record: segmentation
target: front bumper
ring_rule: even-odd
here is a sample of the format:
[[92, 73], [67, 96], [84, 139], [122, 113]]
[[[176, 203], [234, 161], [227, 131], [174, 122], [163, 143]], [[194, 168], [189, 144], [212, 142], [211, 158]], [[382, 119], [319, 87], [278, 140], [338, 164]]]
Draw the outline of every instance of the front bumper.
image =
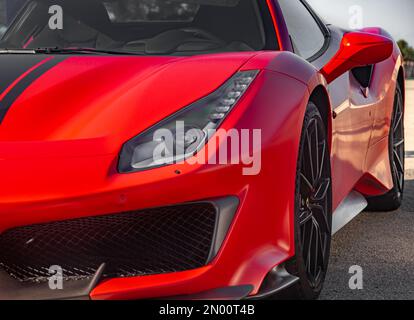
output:
[[[102, 264], [91, 279], [67, 281], [61, 290], [52, 290], [48, 283], [33, 285], [26, 285], [20, 284], [12, 279], [4, 272], [0, 270], [0, 300], [88, 300], [91, 298], [90, 294], [98, 284], [105, 269], [105, 264]], [[243, 285], [213, 289], [201, 292], [184, 295], [179, 295], [171, 297], [162, 297], [166, 300], [250, 300], [264, 299], [273, 296], [282, 292], [299, 281], [299, 278], [291, 275], [287, 272], [283, 265], [274, 268], [269, 272], [261, 286], [260, 290], [255, 295], [251, 295], [254, 290], [254, 286], [250, 285]]]
[[[141, 299], [180, 296], [187, 296], [221, 288], [245, 286], [252, 286], [249, 296], [258, 293], [261, 285], [269, 270], [293, 256], [292, 237], [290, 219], [290, 187], [274, 185], [271, 181], [275, 173], [273, 163], [269, 168], [264, 164], [260, 175], [252, 177], [241, 177], [242, 168], [236, 165], [222, 166], [195, 166], [177, 165], [131, 175], [120, 175], [115, 172], [110, 172], [104, 177], [98, 175], [84, 183], [82, 178], [91, 168], [92, 161], [95, 167], [110, 167], [114, 156], [103, 156], [99, 159], [61, 159], [60, 165], [72, 168], [82, 168], [82, 171], [51, 172], [46, 170], [40, 160], [22, 168], [17, 176], [2, 163], [1, 172], [3, 178], [2, 191], [0, 198], [0, 232], [23, 226], [102, 215], [118, 212], [136, 211], [147, 208], [166, 206], [179, 203], [186, 203], [201, 199], [216, 199], [230, 196], [238, 198], [240, 204], [230, 227], [223, 238], [222, 243], [213, 260], [205, 266], [197, 269], [180, 272], [137, 277], [130, 277], [106, 279], [91, 287], [89, 282], [75, 284], [74, 293], [53, 292], [53, 298], [73, 298], [88, 297], [92, 299]], [[9, 285], [4, 288], [0, 287], [0, 298], [13, 298], [13, 294], [6, 294], [15, 291], [15, 298], [49, 298], [49, 295], [30, 294], [31, 288], [11, 285], [8, 280]], [[19, 166], [15, 160], [9, 164]]]
[[[80, 299], [89, 296], [93, 289], [106, 278], [127, 277], [173, 273], [182, 270], [188, 270], [207, 265], [216, 257], [226, 237], [239, 205], [239, 200], [235, 197], [224, 198], [135, 212], [84, 218], [22, 227], [9, 230], [0, 235], [0, 299]], [[60, 279], [47, 269], [52, 266], [58, 266], [61, 270]], [[60, 289], [53, 286], [58, 280], [61, 284]]]
[[[49, 283], [29, 284], [22, 284], [17, 282], [4, 272], [0, 270], [0, 300], [91, 300], [91, 293], [99, 283], [101, 277], [105, 267], [104, 263], [92, 278], [88, 279], [80, 280], [65, 281], [62, 289], [51, 289]], [[253, 286], [249, 285], [243, 286], [231, 287], [215, 289], [194, 294], [170, 297], [163, 297], [167, 300], [239, 300], [246, 299], [253, 290]]]

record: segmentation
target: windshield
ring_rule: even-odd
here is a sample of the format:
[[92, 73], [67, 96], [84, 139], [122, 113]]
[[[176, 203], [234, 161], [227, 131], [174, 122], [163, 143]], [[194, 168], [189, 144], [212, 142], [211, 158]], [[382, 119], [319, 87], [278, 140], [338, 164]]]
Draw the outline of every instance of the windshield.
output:
[[269, 12], [264, 0], [101, 0], [0, 0], [0, 36], [4, 34], [0, 42], [0, 49], [25, 49], [54, 48], [77, 49], [81, 48], [94, 49], [109, 52], [125, 52], [146, 55], [188, 55], [208, 53], [239, 51], [254, 51], [266, 49], [277, 49], [276, 37], [269, 33]]

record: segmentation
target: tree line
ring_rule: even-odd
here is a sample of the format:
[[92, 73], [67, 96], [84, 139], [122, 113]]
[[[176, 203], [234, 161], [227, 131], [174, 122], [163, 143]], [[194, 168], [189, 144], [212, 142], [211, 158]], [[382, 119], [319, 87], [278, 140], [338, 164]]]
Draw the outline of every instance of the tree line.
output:
[[406, 61], [414, 61], [414, 48], [410, 46], [406, 40], [401, 39], [401, 40], [398, 41], [398, 44], [402, 53], [403, 56]]

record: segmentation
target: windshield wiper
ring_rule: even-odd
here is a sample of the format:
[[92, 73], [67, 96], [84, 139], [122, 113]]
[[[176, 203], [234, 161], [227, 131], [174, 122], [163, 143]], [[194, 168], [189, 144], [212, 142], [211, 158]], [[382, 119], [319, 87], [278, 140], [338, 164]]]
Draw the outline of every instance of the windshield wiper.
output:
[[34, 49], [34, 52], [38, 54], [80, 54], [85, 53], [83, 54], [92, 53], [102, 54], [119, 55], [132, 55], [141, 54], [138, 52], [130, 52], [126, 51], [108, 50], [105, 49], [87, 48], [78, 47], [74, 48], [64, 48], [54, 47], [48, 48], [40, 48]]
[[15, 49], [1, 48], [0, 50], [0, 54], [36, 54], [36, 52], [35, 50], [21, 49]]
[[124, 51], [110, 50], [91, 48], [84, 48], [80, 47], [72, 48], [47, 47], [46, 47], [45, 48], [27, 49], [23, 49], [15, 48], [11, 49], [7, 48], [0, 48], [0, 54], [83, 54], [94, 53], [98, 54], [119, 55], [141, 55], [144, 53], [136, 52]]

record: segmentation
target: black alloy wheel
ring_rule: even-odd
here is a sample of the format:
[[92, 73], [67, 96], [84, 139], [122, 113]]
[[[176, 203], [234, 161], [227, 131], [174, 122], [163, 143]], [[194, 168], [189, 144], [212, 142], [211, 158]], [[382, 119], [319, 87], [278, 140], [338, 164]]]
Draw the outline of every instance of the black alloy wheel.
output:
[[394, 101], [393, 109], [391, 119], [389, 137], [389, 160], [394, 187], [388, 192], [381, 196], [367, 198], [368, 204], [367, 211], [384, 211], [382, 212], [395, 211], [401, 207], [404, 193], [405, 152], [405, 142], [404, 119], [404, 100], [400, 86], [397, 84]]
[[405, 150], [404, 127], [404, 116], [403, 99], [400, 91], [398, 88], [395, 100], [394, 109], [392, 123], [391, 133], [390, 137], [391, 143], [390, 143], [392, 150], [392, 169], [394, 182], [396, 186], [398, 193], [398, 197], [402, 197], [404, 190], [404, 168]]
[[294, 298], [307, 299], [316, 299], [321, 292], [327, 270], [330, 252], [332, 225], [332, 187], [331, 178], [330, 155], [325, 125], [317, 108], [314, 104], [310, 102], [306, 113], [302, 133], [297, 172], [296, 195], [296, 214], [295, 229], [296, 251], [295, 258], [288, 262], [286, 266], [287, 271], [299, 278], [299, 282], [290, 290]]

